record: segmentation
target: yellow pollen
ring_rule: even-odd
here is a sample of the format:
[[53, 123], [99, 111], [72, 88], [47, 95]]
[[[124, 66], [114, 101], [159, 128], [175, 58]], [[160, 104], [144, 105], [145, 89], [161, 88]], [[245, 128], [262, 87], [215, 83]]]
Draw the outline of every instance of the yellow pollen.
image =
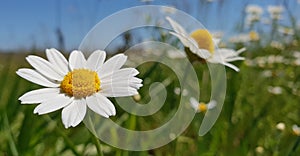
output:
[[214, 44], [213, 39], [211, 35], [207, 30], [203, 29], [199, 29], [191, 33], [191, 37], [197, 42], [200, 49], [204, 49], [208, 50], [212, 55], [214, 52]]
[[206, 104], [201, 102], [202, 103], [199, 103], [198, 107], [198, 111], [201, 112], [205, 112], [207, 109], [207, 105]]
[[76, 69], [71, 72], [70, 72], [66, 75], [61, 83], [61, 85], [60, 87], [62, 91], [63, 92], [71, 96], [73, 96], [76, 98], [83, 98], [91, 95], [100, 90], [100, 80], [97, 73], [96, 72], [85, 69]]

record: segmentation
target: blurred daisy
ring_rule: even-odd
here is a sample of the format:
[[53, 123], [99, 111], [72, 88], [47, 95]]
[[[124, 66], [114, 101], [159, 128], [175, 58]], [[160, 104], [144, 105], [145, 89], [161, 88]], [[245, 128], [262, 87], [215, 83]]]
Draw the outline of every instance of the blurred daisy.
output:
[[177, 95], [183, 94], [181, 95], [183, 96], [187, 96], [188, 94], [188, 90], [187, 89], [183, 89], [181, 92], [181, 88], [177, 87], [174, 89], [174, 93]]
[[136, 101], [140, 101], [141, 99], [141, 95], [139, 94], [137, 94], [133, 96], [133, 99]]
[[285, 124], [283, 122], [279, 122], [276, 126], [277, 129], [281, 131], [284, 131], [285, 129]]
[[202, 102], [199, 103], [195, 98], [191, 97], [190, 99], [190, 103], [193, 109], [198, 112], [206, 112], [208, 110], [212, 109], [216, 107], [216, 101], [213, 100], [211, 101], [207, 104], [206, 104]]
[[276, 41], [272, 40], [274, 41], [271, 41], [270, 46], [273, 48], [280, 49], [278, 50], [283, 50], [284, 49], [284, 45], [280, 42]]
[[263, 15], [263, 10], [260, 6], [256, 5], [249, 5], [245, 8], [245, 12], [247, 13], [246, 21], [247, 22], [245, 23], [250, 25], [254, 23], [255, 22], [256, 22], [260, 21], [261, 17], [262, 13]]
[[259, 16], [263, 14], [263, 10], [261, 6], [260, 8], [260, 6], [251, 4], [252, 5], [247, 5], [245, 9], [246, 13], [249, 14], [259, 15]]
[[263, 154], [264, 152], [264, 148], [261, 146], [257, 146], [255, 149], [255, 151], [259, 154]]
[[295, 135], [300, 136], [300, 127], [295, 124], [292, 126], [292, 130]]
[[204, 29], [199, 29], [193, 32], [189, 35], [183, 28], [183, 27], [169, 17], [165, 18], [168, 20], [175, 32], [170, 32], [170, 33], [178, 38], [182, 43], [185, 47], [189, 48], [189, 52], [187, 52], [188, 57], [192, 59], [193, 60], [197, 60], [197, 58], [200, 58], [205, 60], [211, 63], [215, 63], [222, 64], [231, 68], [235, 70], [236, 71], [240, 71], [237, 67], [230, 63], [228, 62], [231, 62], [239, 60], [244, 60], [244, 57], [240, 57], [239, 54], [246, 50], [244, 49], [246, 48], [239, 49], [241, 50], [236, 51], [232, 49], [221, 48], [219, 49], [215, 49], [215, 45], [219, 44], [219, 40], [214, 39], [208, 31]]
[[283, 10], [284, 12], [284, 7], [280, 5], [278, 6], [271, 5], [267, 7], [267, 9], [269, 13], [272, 20], [280, 20], [284, 17], [282, 17]]
[[31, 55], [25, 58], [34, 69], [23, 68], [18, 70], [16, 73], [23, 78], [46, 88], [34, 90], [26, 93], [19, 98], [22, 104], [33, 104], [40, 103], [36, 108], [35, 106], [34, 112], [40, 115], [49, 113], [58, 110], [62, 108], [62, 121], [65, 127], [65, 128], [77, 126], [85, 117], [87, 107], [102, 116], [107, 118], [116, 114], [115, 108], [111, 101], [106, 97], [117, 97], [130, 96], [138, 94], [137, 90], [142, 86], [142, 80], [135, 77], [139, 72], [133, 68], [121, 68], [128, 58], [125, 55], [121, 54], [116, 55], [105, 62], [106, 54], [104, 51], [97, 50], [91, 54], [87, 60], [85, 58], [82, 52], [76, 50], [71, 53], [68, 62], [60, 52], [55, 49], [47, 49], [46, 53], [48, 60], [46, 60], [40, 57]]
[[258, 41], [260, 38], [259, 34], [255, 31], [250, 31], [249, 34], [249, 40], [252, 41]]
[[269, 86], [268, 88], [268, 92], [274, 94], [274, 95], [278, 95], [282, 94], [282, 88], [278, 86], [274, 86], [276, 87]]
[[294, 50], [293, 55], [295, 58], [299, 58], [300, 60], [300, 52], [299, 51], [295, 51]]
[[295, 34], [294, 30], [292, 28], [284, 27], [279, 27], [278, 30], [278, 32], [282, 33], [284, 35], [291, 35], [291, 36]]

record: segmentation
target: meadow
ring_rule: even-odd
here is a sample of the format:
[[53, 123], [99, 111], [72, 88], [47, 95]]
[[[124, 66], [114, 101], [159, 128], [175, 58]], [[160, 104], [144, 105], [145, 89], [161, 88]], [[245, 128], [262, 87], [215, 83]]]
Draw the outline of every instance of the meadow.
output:
[[[18, 98], [26, 92], [40, 87], [21, 78], [16, 74], [17, 69], [30, 66], [25, 59], [27, 55], [32, 54], [45, 57], [44, 50], [17, 51], [6, 53], [0, 53], [0, 155], [97, 155], [99, 142], [104, 155], [129, 156], [142, 156], [155, 155], [159, 156], [204, 155], [236, 156], [245, 155], [251, 156], [262, 155], [295, 156], [300, 155], [300, 109], [299, 105], [300, 97], [300, 29], [292, 26], [293, 34], [278, 32], [279, 26], [276, 22], [270, 25], [270, 33], [262, 34], [255, 31], [258, 26], [256, 20], [249, 29], [235, 38], [228, 39], [227, 41], [221, 42], [220, 47], [230, 47], [234, 49], [246, 47], [247, 51], [241, 54], [247, 60], [234, 62], [240, 69], [239, 73], [226, 67], [227, 84], [225, 101], [220, 116], [210, 131], [205, 136], [199, 136], [198, 131], [202, 120], [205, 114], [201, 112], [197, 114], [191, 123], [183, 133], [173, 141], [159, 148], [146, 151], [130, 151], [119, 149], [95, 139], [83, 123], [74, 128], [65, 129], [61, 120], [61, 110], [44, 115], [33, 114], [35, 105], [21, 105]], [[178, 81], [170, 68], [163, 65], [150, 62], [137, 68], [141, 73], [137, 76], [144, 79], [143, 88], [139, 90], [142, 103], [148, 101], [148, 88], [152, 82], [161, 82], [170, 77], [175, 77], [166, 87], [168, 95], [165, 103], [160, 111], [148, 117], [135, 116], [124, 111], [119, 105], [115, 105], [117, 112], [117, 116], [111, 119], [119, 121], [119, 125], [132, 130], [148, 130], [157, 127], [170, 119], [178, 107]], [[194, 68], [197, 74], [201, 91], [201, 101], [208, 102], [210, 95], [210, 80], [207, 66], [203, 63], [194, 63]], [[245, 35], [248, 40], [244, 41]], [[70, 55], [65, 52], [65, 56]]]

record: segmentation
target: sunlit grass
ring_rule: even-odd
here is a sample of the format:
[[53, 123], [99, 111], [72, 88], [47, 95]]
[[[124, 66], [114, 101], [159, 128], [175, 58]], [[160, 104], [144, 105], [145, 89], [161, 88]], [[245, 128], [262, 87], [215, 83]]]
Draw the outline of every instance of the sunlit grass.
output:
[[[200, 153], [206, 155], [259, 155], [263, 148], [261, 155], [286, 155], [288, 154], [295, 155], [300, 152], [300, 148], [297, 144], [298, 137], [292, 133], [292, 124], [299, 124], [299, 117], [300, 112], [299, 107], [299, 81], [300, 76], [298, 67], [283, 63], [279, 63], [264, 67], [254, 66], [250, 66], [244, 62], [239, 64], [241, 71], [237, 73], [230, 69], [227, 69], [227, 94], [223, 110], [217, 122], [208, 134], [202, 137], [198, 136], [199, 127], [203, 118], [203, 114], [197, 114], [191, 124], [182, 135], [170, 143], [160, 148], [142, 152], [133, 152], [121, 150], [104, 144], [103, 149], [104, 154], [109, 155], [196, 155]], [[24, 58], [25, 54], [1, 54], [0, 100], [1, 98], [0, 113], [1, 130], [0, 147], [1, 153], [5, 155], [96, 155], [97, 151], [94, 142], [90, 134], [83, 124], [81, 124], [75, 128], [65, 129], [61, 122], [60, 113], [56, 112], [40, 116], [33, 114], [34, 106], [21, 105], [17, 99], [21, 95], [27, 91], [39, 87], [19, 78], [15, 73], [18, 67], [29, 67]], [[142, 99], [148, 95], [148, 90], [147, 86], [153, 82], [157, 81], [161, 82], [170, 76], [175, 78], [167, 87], [168, 94], [167, 101], [160, 111], [149, 117], [140, 117], [128, 114], [117, 106], [118, 113], [117, 118], [123, 121], [119, 124], [129, 129], [142, 130], [148, 130], [158, 127], [172, 117], [172, 114], [178, 109], [177, 96], [174, 92], [174, 88], [179, 87], [178, 81], [169, 68], [162, 65], [154, 67], [151, 63], [139, 67], [141, 72], [140, 77], [147, 76], [145, 87], [140, 92]], [[201, 90], [201, 97], [204, 101], [209, 99], [210, 95], [209, 78], [209, 73], [205, 64], [198, 63], [194, 65], [199, 79]], [[256, 49], [248, 59], [253, 60], [258, 56], [278, 55], [282, 53], [277, 52], [270, 48]], [[277, 95], [267, 90], [271, 86], [281, 86], [282, 92]], [[277, 129], [276, 124], [282, 121], [286, 126], [283, 131]], [[271, 75], [267, 78], [263, 73], [267, 70], [271, 71]], [[153, 67], [157, 72], [152, 72], [147, 75], [147, 71]], [[265, 52], [262, 55], [257, 50]]]

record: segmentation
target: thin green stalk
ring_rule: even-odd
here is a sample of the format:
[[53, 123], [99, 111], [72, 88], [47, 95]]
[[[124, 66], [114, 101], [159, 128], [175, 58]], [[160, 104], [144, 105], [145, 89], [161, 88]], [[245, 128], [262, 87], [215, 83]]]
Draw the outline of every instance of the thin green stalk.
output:
[[103, 156], [103, 154], [100, 141], [98, 137], [96, 136], [96, 132], [93, 124], [90, 118], [89, 117], [88, 122], [91, 126], [89, 127], [92, 127], [91, 131], [93, 132], [89, 131], [91, 134], [92, 139], [96, 147], [98, 155], [101, 156]]
[[[68, 147], [69, 147], [74, 154], [74, 155], [79, 156], [80, 156], [80, 154], [77, 150], [74, 144], [73, 143], [68, 137], [65, 133], [65, 131], [64, 131], [60, 128], [61, 127], [57, 125], [56, 127], [55, 125], [55, 129], [54, 129], [57, 134], [61, 136], [62, 136], [62, 137], [64, 140], [67, 146]], [[51, 121], [51, 118], [47, 115], [43, 117], [45, 118], [44, 119], [49, 122]]]
[[91, 136], [94, 143], [96, 147], [98, 155], [101, 156], [103, 156], [102, 148], [101, 147], [100, 140], [92, 133], [90, 134], [93, 136]]
[[288, 156], [291, 156], [293, 153], [294, 155], [297, 149], [300, 144], [300, 137], [299, 135], [293, 147], [289, 153]]
[[5, 112], [3, 116], [4, 118], [4, 125], [7, 132], [8, 137], [9, 141], [9, 145], [12, 153], [13, 155], [18, 156], [19, 154], [17, 149], [16, 144], [14, 140], [13, 135], [11, 131], [10, 124], [9, 126], [8, 118], [6, 113]]

